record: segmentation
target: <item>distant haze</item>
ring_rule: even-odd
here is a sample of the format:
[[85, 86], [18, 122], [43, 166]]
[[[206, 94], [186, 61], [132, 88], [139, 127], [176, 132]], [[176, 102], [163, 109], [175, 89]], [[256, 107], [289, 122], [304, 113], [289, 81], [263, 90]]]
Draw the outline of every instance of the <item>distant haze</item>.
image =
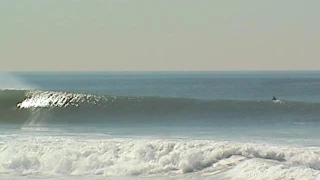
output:
[[26, 0], [22, 1], [2, 0], [0, 4], [0, 70], [11, 71], [63, 71], [67, 70], [112, 71], [136, 71], [207, 70], [320, 70], [320, 0], [283, 0], [279, 1], [273, 0], [256, 1], [252, 0], [225, 0], [221, 1], [211, 0], [78, 0]]

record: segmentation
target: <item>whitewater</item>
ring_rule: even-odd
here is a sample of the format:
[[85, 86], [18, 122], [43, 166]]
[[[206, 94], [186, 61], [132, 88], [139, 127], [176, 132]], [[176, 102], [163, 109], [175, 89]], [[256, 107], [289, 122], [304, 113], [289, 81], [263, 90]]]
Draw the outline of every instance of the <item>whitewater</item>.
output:
[[[288, 179], [316, 180], [320, 178], [320, 118], [320, 95], [319, 72], [155, 72], [139, 73], [135, 72], [93, 73], [84, 72], [46, 73], [35, 72], [25, 73], [0, 73], [0, 179], [20, 180], [25, 179], [35, 180], [40, 179], [88, 179], [92, 180], [109, 179], [201, 179], [233, 180]], [[271, 101], [272, 96], [278, 96], [278, 101]]]

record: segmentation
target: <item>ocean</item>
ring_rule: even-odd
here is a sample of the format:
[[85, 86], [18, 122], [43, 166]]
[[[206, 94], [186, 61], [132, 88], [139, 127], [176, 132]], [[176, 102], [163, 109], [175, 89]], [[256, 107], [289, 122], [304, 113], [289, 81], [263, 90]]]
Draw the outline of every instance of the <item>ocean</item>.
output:
[[[45, 179], [50, 180], [82, 180], [126, 179], [142, 180], [155, 179], [159, 180], [172, 179], [259, 180], [320, 180], [320, 71], [271, 71], [269, 72], [0, 72], [0, 179], [27, 180]], [[274, 95], [278, 100], [272, 101]]]

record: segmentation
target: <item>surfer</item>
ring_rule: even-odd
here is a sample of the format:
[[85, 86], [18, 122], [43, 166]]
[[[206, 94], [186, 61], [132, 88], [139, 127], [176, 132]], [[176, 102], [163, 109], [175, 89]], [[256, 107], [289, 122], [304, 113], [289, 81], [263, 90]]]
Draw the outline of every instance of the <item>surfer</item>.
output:
[[273, 101], [277, 100], [275, 96], [274, 95], [272, 99]]

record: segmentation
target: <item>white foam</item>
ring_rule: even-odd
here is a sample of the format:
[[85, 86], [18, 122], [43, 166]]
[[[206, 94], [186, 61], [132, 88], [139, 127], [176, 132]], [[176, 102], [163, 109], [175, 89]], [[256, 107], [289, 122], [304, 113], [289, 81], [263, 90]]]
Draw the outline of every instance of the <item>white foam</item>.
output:
[[18, 108], [30, 108], [35, 107], [35, 108], [39, 107], [43, 108], [50, 107], [55, 107], [80, 106], [78, 105], [85, 102], [89, 102], [94, 104], [101, 99], [101, 97], [92, 95], [81, 94], [75, 93], [62, 92], [42, 91], [29, 91], [26, 95], [27, 98], [20, 103], [16, 104]]
[[43, 137], [19, 135], [5, 139], [0, 145], [0, 174], [22, 174], [20, 175], [33, 174], [44, 175], [48, 174], [60, 176], [64, 175], [68, 176], [72, 175], [79, 176], [107, 176], [111, 177], [134, 176], [152, 177], [156, 176], [189, 177], [199, 176], [204, 177], [226, 177], [230, 179], [288, 179], [292, 178], [301, 179], [315, 179], [320, 173], [320, 150], [313, 148], [276, 147], [262, 144], [251, 144], [208, 141], [184, 140], [155, 140], [141, 139], [137, 140], [129, 139], [101, 139], [79, 137], [43, 136]]
[[272, 100], [273, 104], [274, 103], [284, 104], [286, 102], [279, 100]]

